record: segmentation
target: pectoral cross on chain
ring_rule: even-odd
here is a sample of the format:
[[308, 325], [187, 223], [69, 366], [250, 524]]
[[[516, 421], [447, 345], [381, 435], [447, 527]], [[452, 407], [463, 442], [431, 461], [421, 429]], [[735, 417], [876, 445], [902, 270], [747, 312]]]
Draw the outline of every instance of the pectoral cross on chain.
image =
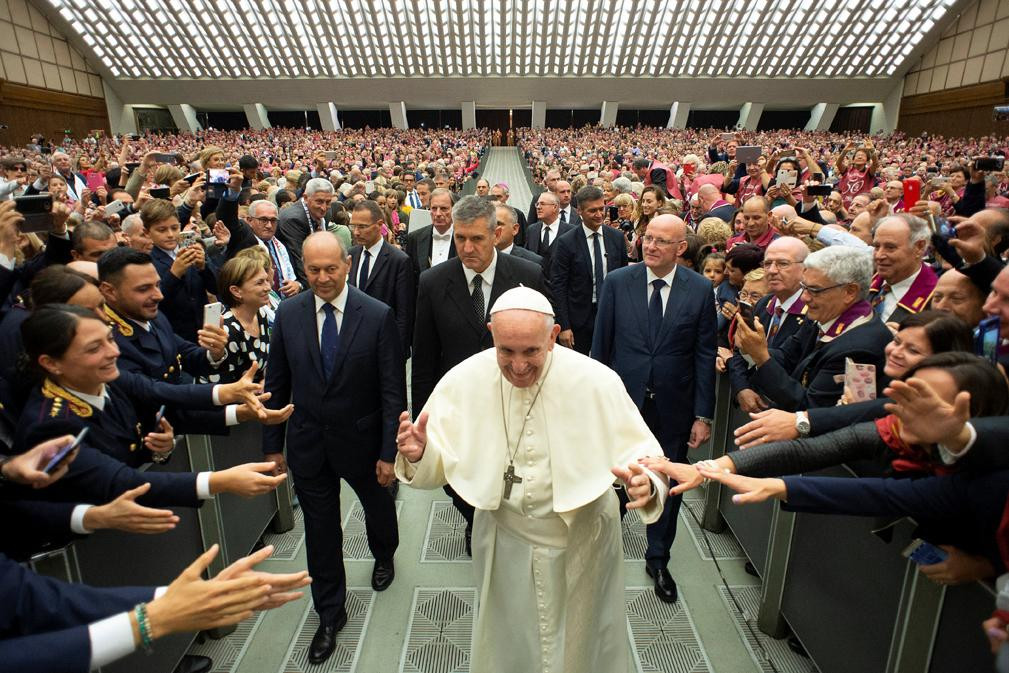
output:
[[515, 473], [514, 465], [510, 464], [503, 476], [505, 484], [503, 499], [509, 499], [511, 494], [513, 484], [522, 483], [522, 478], [517, 476]]

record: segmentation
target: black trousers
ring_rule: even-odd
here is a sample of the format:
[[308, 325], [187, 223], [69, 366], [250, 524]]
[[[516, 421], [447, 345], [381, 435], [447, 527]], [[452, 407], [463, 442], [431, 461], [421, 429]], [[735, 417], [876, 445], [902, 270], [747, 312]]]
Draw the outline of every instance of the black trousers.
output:
[[444, 485], [443, 490], [451, 499], [455, 507], [464, 518], [467, 525], [467, 531], [472, 531], [475, 508], [459, 496], [457, 492], [449, 485]]
[[[682, 496], [667, 496], [662, 514], [657, 522], [646, 527], [646, 532], [648, 543], [645, 560], [649, 565], [665, 567], [669, 560], [671, 547], [675, 539], [679, 511], [682, 501]], [[666, 427], [671, 419], [662, 416], [657, 408], [653, 399], [646, 398], [641, 410], [642, 416], [650, 430], [660, 441], [664, 455], [672, 461], [681, 462], [686, 460], [689, 431], [684, 434], [680, 428], [677, 432], [671, 432], [672, 428]]]
[[311, 586], [314, 606], [322, 622], [331, 622], [345, 605], [346, 595], [346, 577], [342, 553], [343, 535], [340, 501], [341, 476], [357, 494], [364, 511], [369, 547], [375, 560], [391, 560], [398, 546], [399, 539], [394, 500], [386, 488], [379, 485], [373, 470], [350, 476], [337, 474], [329, 463], [325, 463], [317, 473], [308, 475], [294, 474], [294, 485], [304, 516], [308, 569], [313, 581]]

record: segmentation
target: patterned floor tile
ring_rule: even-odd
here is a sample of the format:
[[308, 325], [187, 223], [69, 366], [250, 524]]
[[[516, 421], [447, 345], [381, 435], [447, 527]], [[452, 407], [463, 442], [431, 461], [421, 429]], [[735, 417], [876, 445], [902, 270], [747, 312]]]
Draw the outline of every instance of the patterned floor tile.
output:
[[704, 506], [703, 500], [684, 500], [680, 513], [681, 521], [686, 527], [701, 558], [707, 560], [712, 560], [712, 549], [714, 553], [714, 557], [720, 560], [746, 559], [746, 555], [736, 539], [727, 528], [725, 533], [718, 534], [702, 530], [696, 522], [702, 519]]
[[320, 665], [309, 665], [308, 660], [308, 651], [313, 637], [318, 627], [318, 616], [312, 608], [312, 601], [306, 601], [305, 611], [298, 626], [295, 637], [290, 646], [278, 673], [352, 673], [356, 671], [360, 651], [370, 618], [375, 594], [371, 588], [348, 588], [345, 608], [348, 614], [347, 625], [339, 632], [335, 651], [327, 661]]
[[274, 545], [275, 550], [270, 559], [285, 561], [294, 560], [299, 552], [304, 542], [304, 516], [301, 508], [294, 508], [294, 526], [290, 531], [280, 534], [268, 533], [263, 536], [264, 543]]
[[[344, 519], [343, 526], [343, 555], [345, 561], [357, 561], [374, 560], [369, 548], [365, 523], [364, 511], [359, 501], [355, 500]], [[400, 515], [403, 503], [398, 499], [395, 503], [397, 520]]]
[[628, 631], [630, 636], [635, 669], [639, 673], [710, 673], [711, 666], [700, 640], [688, 607], [682, 595], [675, 604], [667, 604], [657, 598], [652, 587], [630, 587], [625, 589]]
[[470, 557], [466, 554], [465, 543], [465, 520], [454, 506], [451, 501], [436, 501], [431, 502], [428, 524], [420, 560], [423, 563], [470, 562]]
[[209, 673], [232, 673], [238, 669], [249, 645], [258, 629], [266, 613], [260, 612], [257, 616], [239, 623], [231, 634], [216, 640], [208, 638], [201, 644], [194, 644], [187, 654], [208, 657], [214, 662]]
[[415, 588], [411, 613], [399, 669], [400, 673], [468, 673], [472, 644], [472, 634], [476, 611], [476, 590], [471, 588], [438, 588]]
[[[761, 587], [752, 585], [739, 585], [741, 586], [718, 587], [719, 594], [735, 624], [737, 630], [758, 669], [767, 673], [817, 673], [817, 669], [811, 660], [796, 654], [789, 647], [786, 639], [775, 639], [761, 632], [756, 625], [761, 597]], [[729, 594], [729, 590], [744, 611], [741, 616]]]

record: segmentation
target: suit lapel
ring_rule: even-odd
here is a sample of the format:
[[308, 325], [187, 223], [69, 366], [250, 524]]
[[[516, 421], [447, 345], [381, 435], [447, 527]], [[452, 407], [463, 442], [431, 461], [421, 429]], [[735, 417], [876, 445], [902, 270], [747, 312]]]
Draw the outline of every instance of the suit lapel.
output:
[[[447, 294], [456, 305], [459, 312], [470, 327], [481, 334], [487, 327], [478, 321], [473, 308], [472, 300], [460, 262], [453, 273], [449, 275], [448, 282]], [[496, 272], [494, 286], [492, 286], [492, 299], [494, 288], [498, 283], [498, 275]], [[500, 271], [500, 261], [497, 269]]]
[[421, 268], [426, 269], [431, 267], [432, 258], [433, 232], [433, 225], [429, 225], [423, 235], [418, 237], [418, 252], [420, 259], [426, 264]]
[[647, 274], [644, 264], [634, 265], [631, 282], [625, 284], [627, 295], [626, 300], [632, 308], [644, 342], [649, 343], [650, 336], [648, 330]]
[[353, 288], [348, 288], [348, 295], [340, 333], [340, 348], [336, 356], [331, 377], [326, 385], [331, 385], [341, 370], [351, 345], [360, 325], [363, 306]]
[[312, 361], [312, 369], [317, 372], [321, 379], [323, 375], [319, 338], [319, 332], [315, 306], [315, 295], [311, 292], [307, 292], [302, 295], [304, 297], [300, 320], [308, 354]]
[[687, 286], [685, 274], [689, 272], [686, 268], [677, 268], [670, 290], [663, 317], [663, 320], [659, 335], [659, 344], [663, 343], [674, 322], [679, 319], [678, 314], [683, 307]]
[[[390, 254], [388, 247], [388, 243], [383, 243], [379, 253], [374, 260], [372, 260], [371, 266], [365, 286], [362, 290], [367, 290], [372, 284], [374, 280], [378, 275], [380, 270], [384, 270], [387, 265], [388, 258]], [[363, 255], [363, 250], [360, 254]]]
[[357, 279], [359, 272], [361, 258], [363, 254], [363, 249], [356, 248], [351, 250], [351, 268], [348, 283], [353, 286], [357, 286]]

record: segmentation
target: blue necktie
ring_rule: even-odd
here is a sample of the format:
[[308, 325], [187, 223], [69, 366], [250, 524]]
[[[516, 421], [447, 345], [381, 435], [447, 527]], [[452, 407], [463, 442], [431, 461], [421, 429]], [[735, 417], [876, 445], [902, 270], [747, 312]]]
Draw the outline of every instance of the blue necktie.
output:
[[657, 279], [652, 281], [653, 291], [649, 302], [648, 313], [648, 317], [649, 331], [653, 348], [657, 346], [658, 339], [661, 328], [663, 316], [663, 305], [661, 295], [661, 290], [667, 283], [662, 279]]
[[363, 289], [366, 285], [369, 273], [370, 260], [371, 254], [369, 250], [364, 250], [361, 265], [360, 273], [358, 283], [359, 288]]
[[595, 300], [597, 303], [601, 295], [604, 276], [603, 265], [603, 255], [600, 243], [600, 234], [597, 232], [592, 234], [593, 241], [594, 263]]
[[332, 375], [340, 345], [340, 338], [335, 313], [335, 307], [329, 303], [324, 303], [323, 308], [326, 315], [323, 323], [320, 346], [323, 371], [326, 380], [330, 379]]

